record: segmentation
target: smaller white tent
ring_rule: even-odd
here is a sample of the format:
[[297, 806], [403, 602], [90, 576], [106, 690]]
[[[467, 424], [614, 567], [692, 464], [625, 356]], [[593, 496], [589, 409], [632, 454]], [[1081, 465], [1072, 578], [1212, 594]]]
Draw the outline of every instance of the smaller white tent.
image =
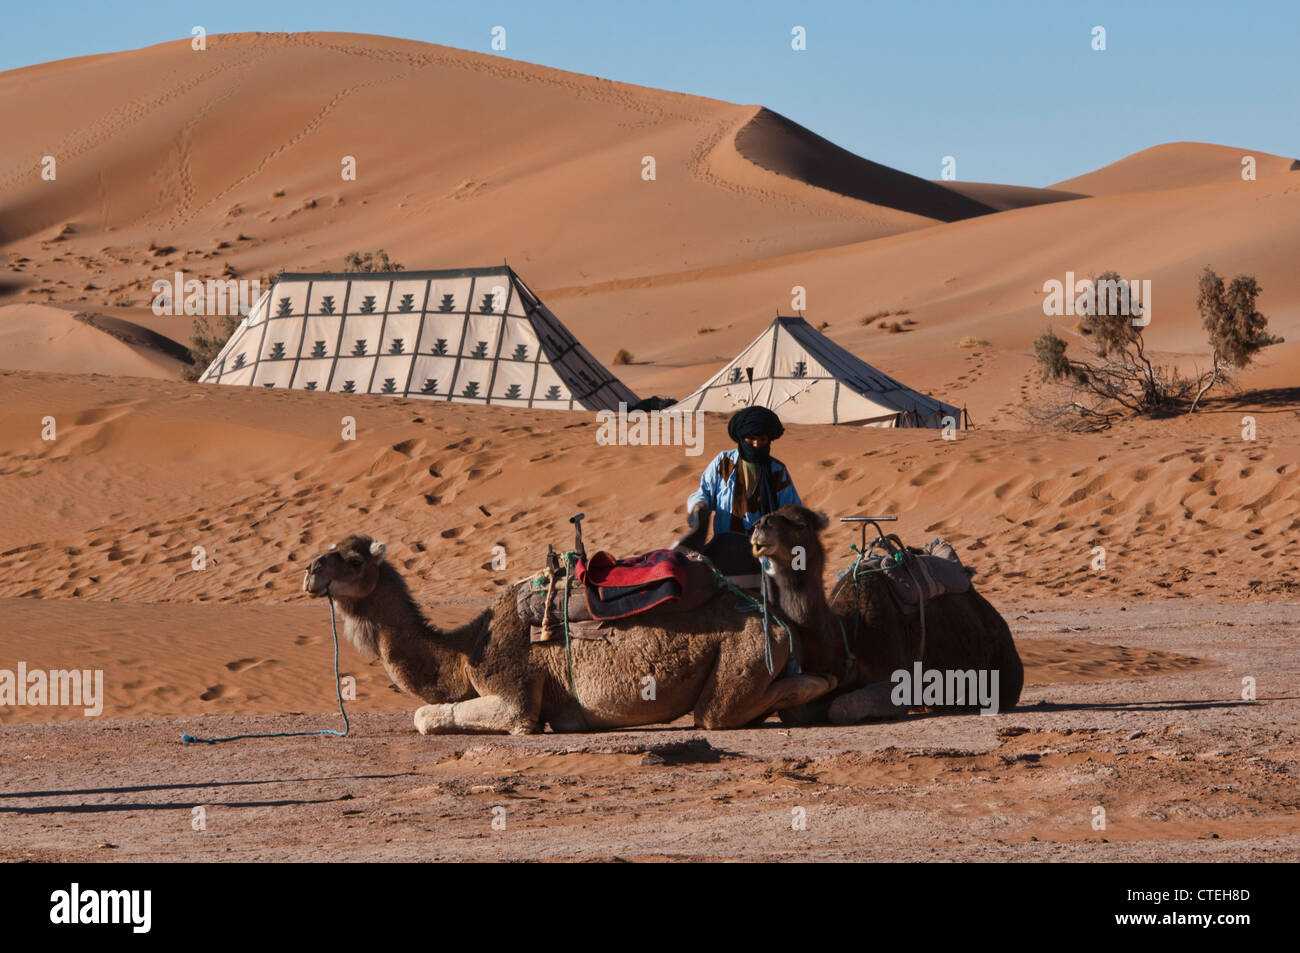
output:
[[800, 317], [779, 317], [737, 357], [700, 388], [679, 402], [680, 409], [730, 413], [750, 405], [765, 406], [777, 412], [784, 422], [854, 424], [882, 427], [944, 427], [944, 417], [952, 417], [954, 427], [961, 427], [961, 410], [914, 390], [889, 377], [824, 336]]

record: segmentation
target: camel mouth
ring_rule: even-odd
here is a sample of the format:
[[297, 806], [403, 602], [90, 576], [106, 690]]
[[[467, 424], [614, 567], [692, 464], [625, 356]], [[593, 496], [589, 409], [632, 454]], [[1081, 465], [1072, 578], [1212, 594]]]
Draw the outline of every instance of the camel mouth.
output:
[[328, 588], [328, 583], [321, 579], [319, 575], [309, 571], [304, 574], [302, 586], [302, 590], [313, 596], [318, 597], [325, 594]]
[[767, 556], [772, 556], [779, 552], [780, 548], [780, 541], [769, 537], [760, 535], [758, 530], [751, 537], [751, 552], [757, 558], [761, 559]]

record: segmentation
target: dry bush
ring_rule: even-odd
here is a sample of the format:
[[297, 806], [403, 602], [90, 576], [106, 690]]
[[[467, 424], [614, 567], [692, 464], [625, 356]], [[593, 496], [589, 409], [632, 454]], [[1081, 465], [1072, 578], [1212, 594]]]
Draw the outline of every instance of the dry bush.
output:
[[[1135, 325], [1129, 313], [1084, 315], [1079, 323], [1081, 332], [1089, 337], [1093, 352], [1080, 361], [1066, 356], [1067, 344], [1049, 328], [1033, 344], [1043, 380], [1061, 384], [1063, 389], [1036, 410], [1036, 421], [1072, 430], [1104, 430], [1119, 420], [1136, 416], [1161, 417], [1194, 412], [1203, 396], [1214, 387], [1231, 383], [1233, 373], [1249, 365], [1260, 349], [1283, 340], [1267, 332], [1267, 318], [1254, 308], [1260, 289], [1254, 277], [1240, 274], [1227, 286], [1207, 265], [1199, 279], [1197, 303], [1210, 346], [1210, 369], [1187, 378], [1176, 367], [1156, 365], [1146, 353], [1142, 325]], [[1097, 279], [1119, 281], [1119, 274], [1109, 271]]]
[[373, 253], [369, 252], [362, 253], [354, 250], [344, 257], [344, 272], [352, 273], [396, 272], [404, 270], [404, 266], [390, 260], [389, 256], [382, 248]]
[[613, 365], [627, 365], [632, 363], [633, 359], [633, 355], [625, 349], [621, 348], [614, 353], [612, 361]]
[[243, 320], [242, 316], [235, 314], [212, 318], [204, 317], [196, 318], [193, 323], [192, 341], [189, 349], [195, 363], [183, 371], [183, 378], [188, 381], [196, 381], [217, 356]]

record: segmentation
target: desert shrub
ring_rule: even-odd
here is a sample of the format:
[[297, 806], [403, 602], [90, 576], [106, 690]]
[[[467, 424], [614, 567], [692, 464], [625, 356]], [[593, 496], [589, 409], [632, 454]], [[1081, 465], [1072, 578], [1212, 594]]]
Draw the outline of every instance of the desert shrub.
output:
[[353, 273], [390, 272], [405, 270], [403, 266], [392, 261], [384, 249], [380, 249], [375, 252], [362, 252], [354, 250], [346, 255], [344, 259], [344, 272]]
[[198, 317], [193, 321], [192, 341], [189, 349], [194, 363], [183, 371], [183, 379], [194, 382], [207, 368], [217, 356], [243, 320], [238, 314], [212, 317]]
[[[1190, 378], [1173, 367], [1156, 365], [1146, 353], [1142, 324], [1134, 324], [1130, 313], [1100, 313], [1085, 315], [1079, 322], [1080, 331], [1087, 336], [1092, 353], [1079, 361], [1067, 356], [1068, 345], [1049, 328], [1033, 344], [1042, 379], [1063, 385], [1064, 391], [1056, 400], [1031, 411], [1036, 420], [1075, 430], [1104, 430], [1120, 419], [1137, 416], [1157, 417], [1194, 412], [1203, 396], [1213, 388], [1231, 380], [1234, 372], [1248, 366], [1260, 349], [1283, 340], [1267, 332], [1267, 319], [1254, 305], [1261, 290], [1254, 276], [1238, 275], [1229, 286], [1207, 265], [1198, 280], [1197, 304], [1210, 348], [1210, 368]], [[1116, 272], [1106, 272], [1097, 281], [1120, 280]]]
[[632, 363], [633, 357], [631, 353], [625, 349], [621, 348], [614, 353], [612, 363], [615, 365], [627, 365]]

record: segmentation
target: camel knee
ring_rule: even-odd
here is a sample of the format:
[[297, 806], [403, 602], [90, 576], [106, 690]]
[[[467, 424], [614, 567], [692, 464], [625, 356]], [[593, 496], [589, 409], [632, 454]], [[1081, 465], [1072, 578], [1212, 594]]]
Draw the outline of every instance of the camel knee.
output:
[[454, 704], [432, 704], [423, 706], [416, 711], [414, 721], [416, 729], [423, 735], [449, 732], [455, 730]]
[[850, 724], [866, 719], [889, 719], [901, 717], [906, 714], [907, 709], [894, 704], [892, 697], [892, 686], [890, 682], [879, 682], [841, 696], [832, 702], [829, 709], [829, 715], [833, 724]]
[[499, 696], [481, 696], [452, 704], [431, 704], [418, 709], [415, 716], [415, 726], [422, 734], [445, 733], [472, 733], [476, 732], [520, 734], [536, 732], [537, 720], [528, 716], [518, 705]]

